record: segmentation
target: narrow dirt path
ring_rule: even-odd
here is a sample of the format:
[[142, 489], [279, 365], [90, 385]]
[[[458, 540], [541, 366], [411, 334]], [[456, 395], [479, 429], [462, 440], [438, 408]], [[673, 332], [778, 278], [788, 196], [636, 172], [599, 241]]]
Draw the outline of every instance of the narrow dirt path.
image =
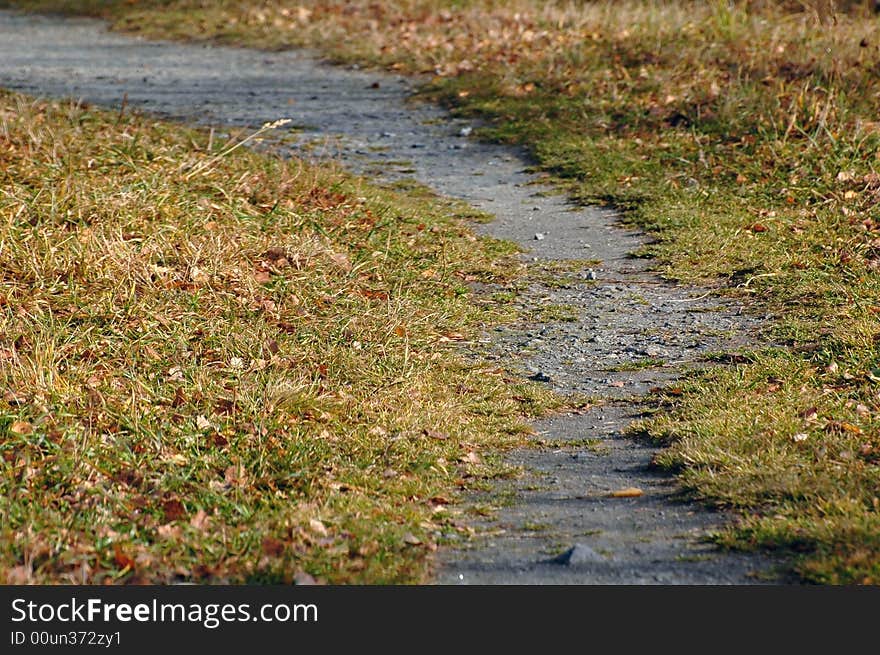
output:
[[[546, 447], [514, 452], [510, 459], [528, 470], [523, 479], [503, 483], [483, 500], [489, 504], [508, 499], [484, 526], [489, 536], [464, 547], [441, 550], [437, 578], [442, 583], [539, 583], [694, 584], [755, 583], [773, 562], [756, 557], [719, 552], [700, 539], [723, 517], [677, 499], [674, 481], [650, 469], [654, 449], [621, 435], [640, 409], [637, 399], [652, 387], [667, 382], [706, 354], [747, 342], [757, 326], [755, 320], [703, 296], [702, 290], [666, 285], [646, 270], [646, 262], [626, 256], [643, 243], [643, 236], [620, 229], [612, 211], [576, 208], [537, 184], [517, 151], [467, 140], [468, 124], [451, 119], [438, 108], [406, 103], [412, 87], [405, 78], [326, 66], [308, 52], [265, 53], [249, 50], [149, 42], [106, 32], [100, 22], [24, 16], [0, 11], [0, 86], [36, 95], [73, 98], [117, 108], [123, 104], [170, 117], [204, 124], [253, 126], [290, 116], [318, 155], [337, 156], [351, 169], [387, 178], [411, 176], [446, 195], [460, 198], [498, 217], [478, 230], [528, 247], [527, 259], [586, 259], [598, 262], [575, 273], [566, 285], [534, 286], [518, 299], [530, 307], [569, 305], [577, 310], [576, 320], [506, 326], [487, 336], [487, 356], [524, 369], [562, 393], [580, 392], [603, 400], [591, 410], [546, 420], [535, 426]], [[645, 494], [635, 498], [609, 498], [610, 490], [638, 486]], [[663, 363], [643, 369], [647, 359]], [[569, 557], [552, 559], [568, 549]]]

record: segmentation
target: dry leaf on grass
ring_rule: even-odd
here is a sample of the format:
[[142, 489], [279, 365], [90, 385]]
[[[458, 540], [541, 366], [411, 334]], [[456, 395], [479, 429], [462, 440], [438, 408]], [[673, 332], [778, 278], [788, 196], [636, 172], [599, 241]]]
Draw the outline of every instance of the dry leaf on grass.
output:
[[197, 530], [204, 531], [209, 527], [210, 521], [209, 515], [203, 510], [199, 509], [196, 513], [190, 520], [190, 525]]
[[24, 585], [29, 583], [32, 579], [32, 573], [31, 568], [23, 565], [18, 565], [7, 570], [6, 575], [6, 584], [13, 585]]
[[477, 465], [482, 464], [482, 460], [479, 455], [474, 452], [469, 452], [459, 458], [459, 462]]
[[18, 435], [23, 436], [29, 435], [33, 433], [33, 426], [28, 422], [19, 420], [14, 422], [10, 425], [9, 430], [10, 432]]

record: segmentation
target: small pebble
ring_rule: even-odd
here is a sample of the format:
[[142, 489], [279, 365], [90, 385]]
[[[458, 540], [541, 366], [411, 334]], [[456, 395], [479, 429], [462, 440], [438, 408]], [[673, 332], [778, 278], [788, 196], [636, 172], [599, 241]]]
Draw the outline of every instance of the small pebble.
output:
[[560, 555], [551, 560], [552, 563], [570, 566], [575, 566], [606, 561], [606, 558], [589, 546], [582, 544], [576, 544]]

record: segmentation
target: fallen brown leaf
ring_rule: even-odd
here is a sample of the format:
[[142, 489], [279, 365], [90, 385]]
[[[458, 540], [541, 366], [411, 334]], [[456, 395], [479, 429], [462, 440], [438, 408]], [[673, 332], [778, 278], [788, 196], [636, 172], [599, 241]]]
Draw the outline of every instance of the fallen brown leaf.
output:
[[28, 584], [31, 580], [32, 573], [30, 567], [19, 565], [9, 569], [6, 573], [6, 584], [13, 585], [23, 585]]
[[209, 525], [210, 519], [207, 513], [203, 509], [199, 509], [196, 513], [190, 520], [190, 525], [198, 530], [203, 531], [207, 529]]
[[643, 495], [644, 493], [642, 489], [635, 487], [627, 487], [625, 488], [619, 489], [611, 492], [609, 495], [614, 498], [628, 498], [639, 497]]
[[5, 393], [3, 397], [6, 402], [10, 405], [21, 405], [27, 403], [27, 397], [23, 394], [10, 390]]
[[171, 522], [179, 520], [185, 517], [186, 513], [185, 509], [180, 500], [174, 499], [170, 499], [162, 502], [162, 507], [165, 519], [167, 522]]
[[164, 539], [169, 540], [178, 540], [182, 532], [180, 526], [169, 523], [158, 526], [157, 534]]
[[799, 417], [807, 421], [811, 421], [816, 419], [818, 415], [818, 407], [811, 407], [799, 412]]
[[474, 452], [469, 452], [459, 458], [460, 462], [472, 464], [477, 465], [482, 463], [482, 459]]
[[415, 546], [423, 544], [422, 540], [411, 533], [407, 533], [403, 538], [404, 544]]
[[303, 571], [299, 571], [294, 574], [293, 581], [295, 585], [315, 585], [319, 584], [315, 578], [309, 574]]
[[178, 387], [175, 391], [174, 397], [172, 401], [171, 406], [175, 408], [179, 407], [186, 403], [187, 399], [182, 387]]
[[311, 519], [309, 522], [310, 529], [316, 534], [320, 536], [324, 537], [328, 536], [328, 531], [326, 527], [322, 521], [315, 519]]
[[262, 541], [262, 551], [267, 555], [277, 557], [283, 554], [286, 545], [281, 541], [272, 537], [265, 537]]
[[30, 423], [25, 421], [17, 420], [12, 423], [9, 428], [10, 432], [18, 435], [23, 436], [29, 435], [33, 433], [33, 427]]
[[121, 546], [116, 545], [114, 549], [114, 560], [117, 566], [123, 569], [134, 569], [135, 565], [134, 559], [124, 552]]
[[224, 472], [224, 479], [228, 485], [239, 487], [244, 487], [247, 480], [246, 472], [243, 466], [241, 464], [237, 465], [230, 465]]

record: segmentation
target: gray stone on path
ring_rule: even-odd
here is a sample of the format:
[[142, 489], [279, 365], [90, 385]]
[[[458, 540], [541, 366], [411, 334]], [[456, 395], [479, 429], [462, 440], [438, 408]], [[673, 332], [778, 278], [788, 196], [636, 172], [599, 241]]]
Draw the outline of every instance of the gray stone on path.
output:
[[597, 552], [592, 548], [583, 544], [577, 544], [551, 560], [554, 563], [569, 566], [575, 566], [605, 561], [606, 557]]

